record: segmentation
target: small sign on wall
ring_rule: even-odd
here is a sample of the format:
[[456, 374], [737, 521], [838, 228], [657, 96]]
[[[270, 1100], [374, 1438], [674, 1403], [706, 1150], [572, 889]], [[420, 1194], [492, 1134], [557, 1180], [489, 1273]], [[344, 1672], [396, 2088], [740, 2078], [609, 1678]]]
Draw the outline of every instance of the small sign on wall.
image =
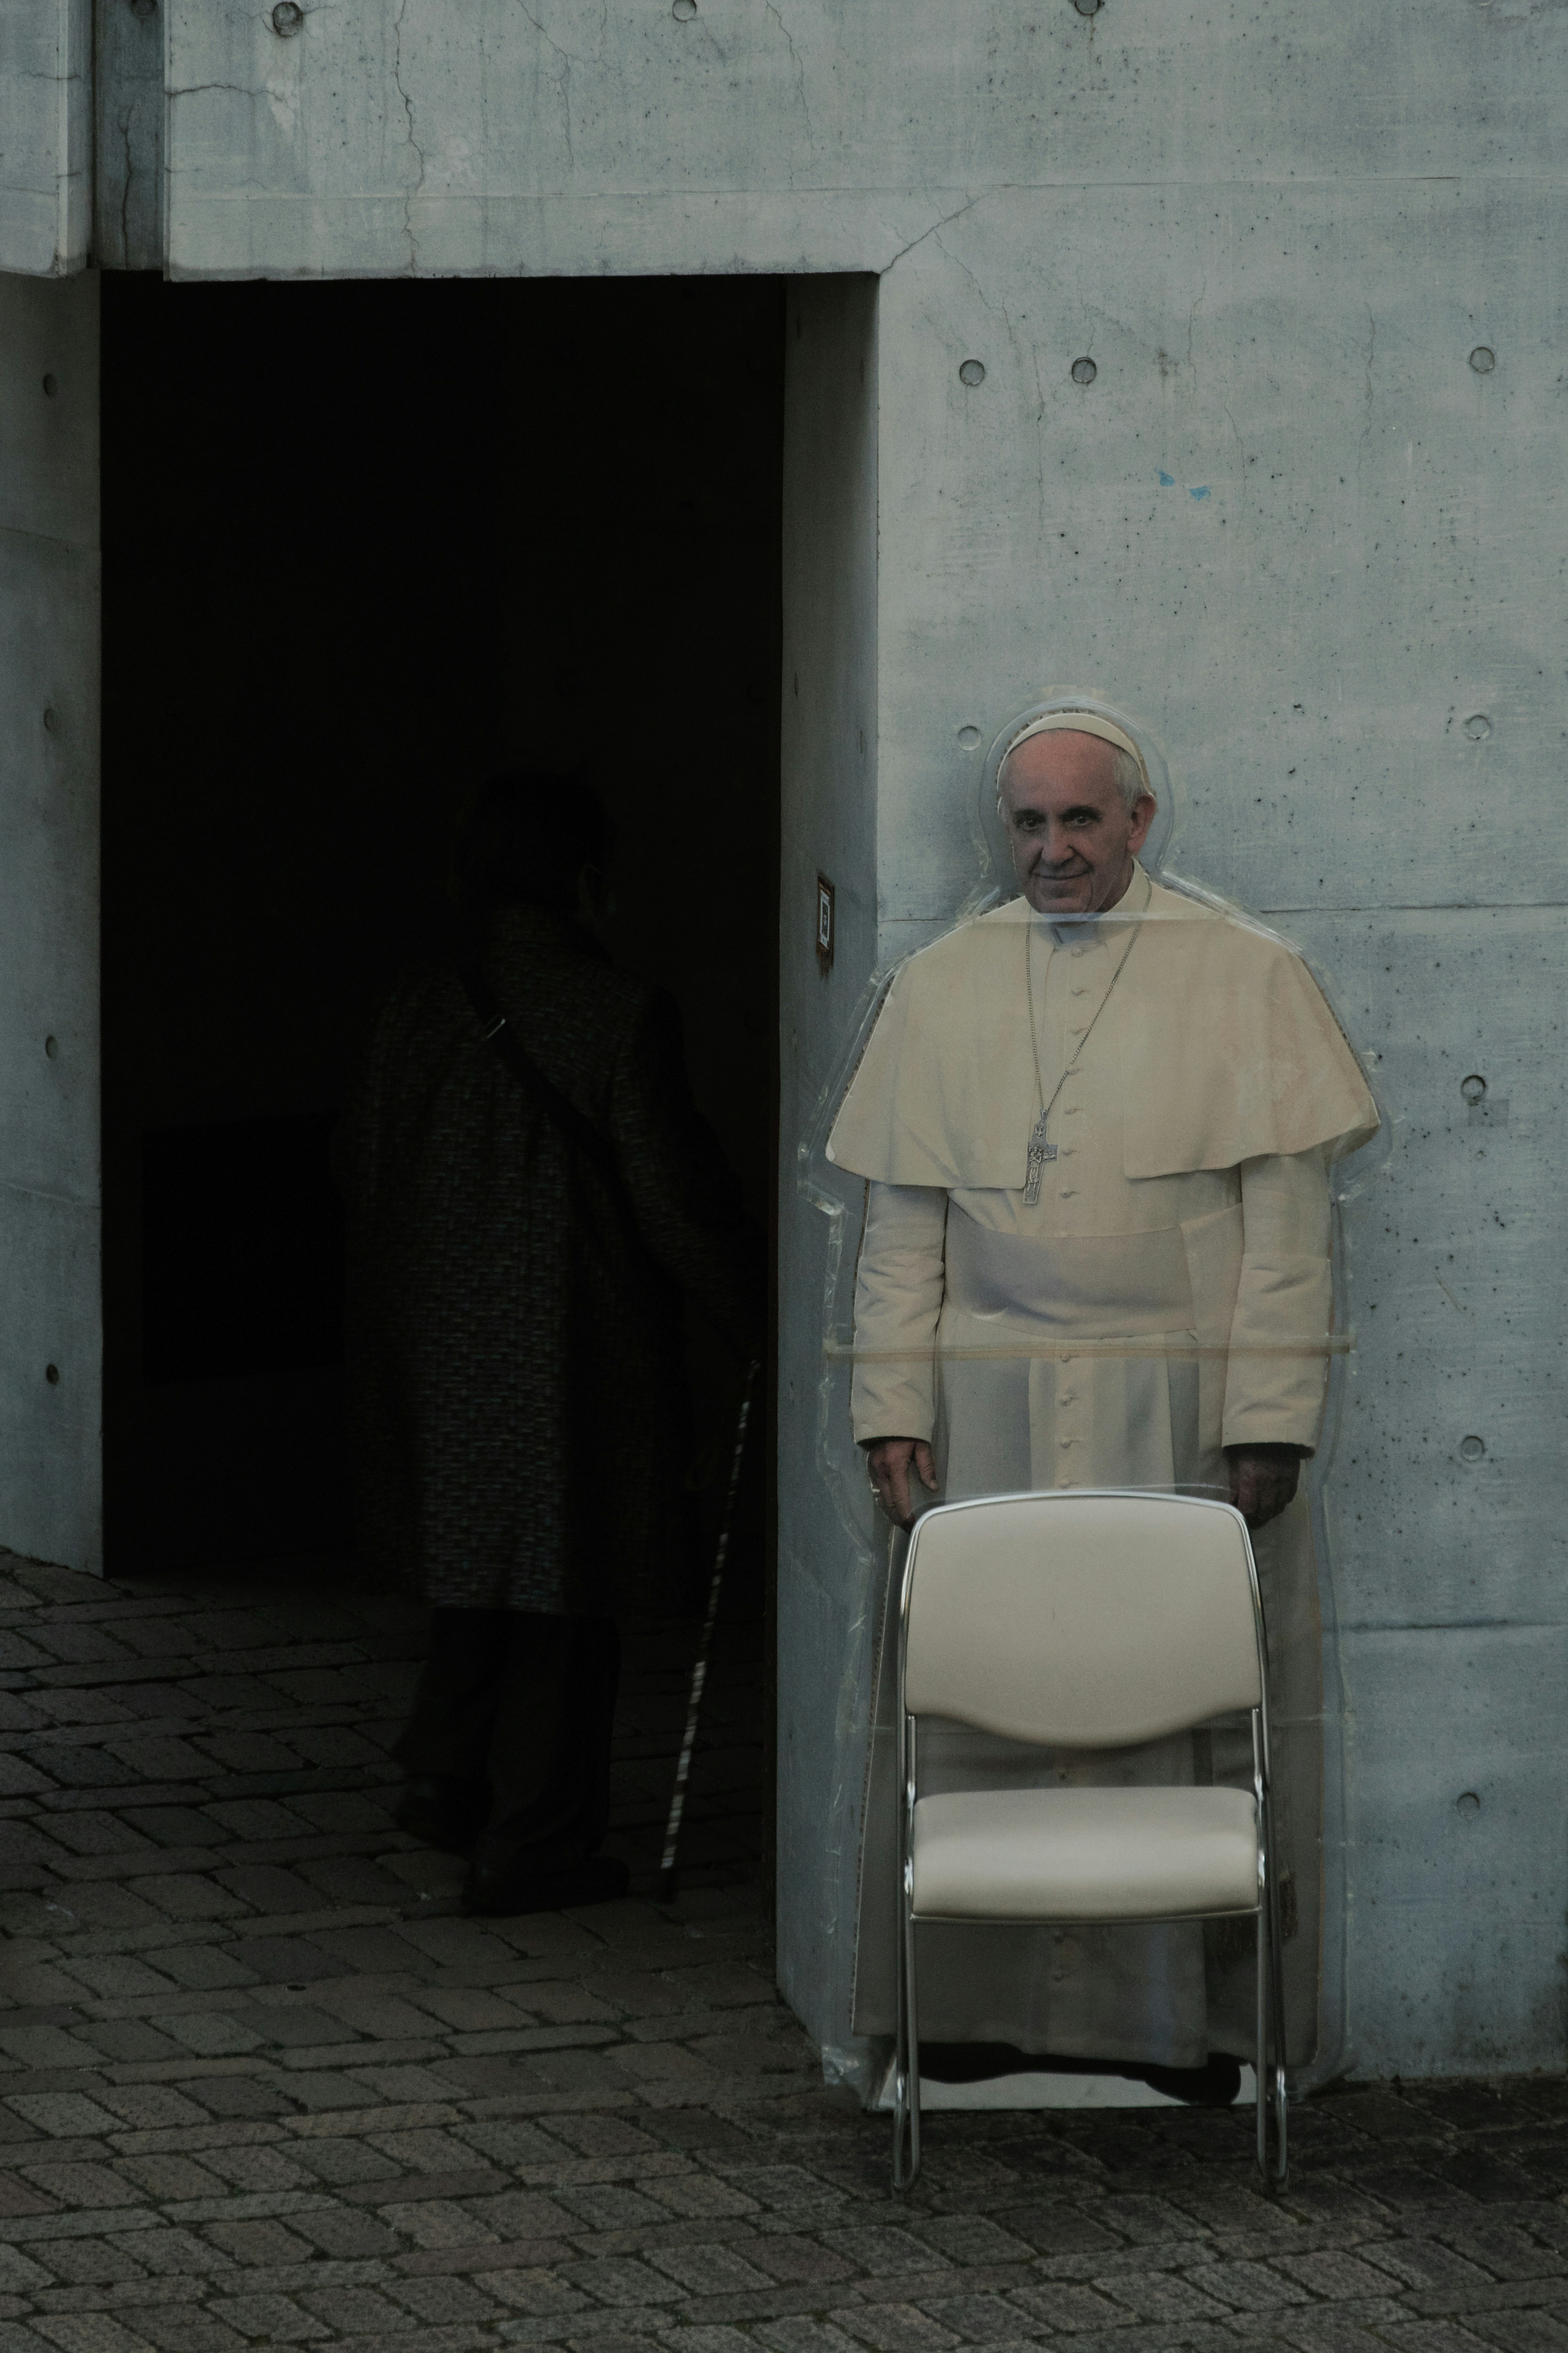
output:
[[816, 879], [817, 888], [816, 947], [819, 969], [825, 977], [832, 968], [835, 948], [835, 891], [832, 882], [819, 872]]

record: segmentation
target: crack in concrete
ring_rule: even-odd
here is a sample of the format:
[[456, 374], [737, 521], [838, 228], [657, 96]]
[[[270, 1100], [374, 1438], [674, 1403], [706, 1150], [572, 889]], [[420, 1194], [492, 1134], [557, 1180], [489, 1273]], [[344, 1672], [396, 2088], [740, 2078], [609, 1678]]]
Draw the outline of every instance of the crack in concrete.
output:
[[[569, 164], [574, 168], [574, 157], [571, 93], [572, 72], [574, 66], [589, 62], [563, 46], [528, 5], [526, 0], [516, 0], [521, 11], [540, 37], [562, 61], [561, 89], [563, 117], [563, 132]], [[601, 39], [607, 24], [607, 0], [605, 0], [601, 30]]]
[[411, 269], [418, 270], [417, 243], [411, 210], [425, 183], [426, 164], [425, 153], [416, 135], [414, 110], [411, 95], [404, 84], [402, 49], [404, 23], [410, 0], [401, 0], [395, 22], [394, 80], [405, 112], [408, 143], [417, 160], [418, 170], [416, 181], [405, 191], [404, 210], [404, 227], [409, 247]]
[[878, 274], [886, 275], [911, 252], [930, 238], [939, 237], [940, 233], [980, 201], [980, 194], [966, 194], [965, 202], [933, 223], [893, 254]]
[[1012, 323], [1005, 304], [999, 306], [992, 301], [974, 269], [946, 245], [940, 231], [948, 224], [940, 223], [931, 234], [946, 259], [958, 268], [973, 286], [983, 306], [994, 316], [1001, 315], [1011, 340], [1013, 333]]
[[804, 61], [775, 0], [766, 0], [766, 12], [777, 25], [785, 41], [795, 69], [797, 97], [805, 119], [808, 140], [815, 146], [815, 128], [808, 100], [806, 96]]
[[122, 268], [129, 269], [131, 265], [129, 218], [133, 166], [131, 131], [131, 107], [126, 107], [121, 111], [119, 121], [124, 153], [124, 174], [120, 207], [121, 248], [120, 262]]
[[1200, 287], [1200, 293], [1189, 309], [1186, 341], [1186, 364], [1193, 372], [1193, 379], [1195, 386], [1195, 364], [1194, 358], [1194, 325], [1197, 311], [1201, 308], [1206, 297], [1206, 273]]
[[1031, 341], [1029, 352], [1037, 396], [1037, 407], [1034, 436], [1037, 479], [1037, 532], [1043, 544], [1046, 531], [1045, 455], [1046, 405], [1038, 347]]
[[1230, 407], [1226, 405], [1223, 409], [1237, 441], [1239, 454], [1241, 489], [1237, 512], [1237, 522], [1245, 518], [1247, 493], [1247, 456], [1244, 440]]

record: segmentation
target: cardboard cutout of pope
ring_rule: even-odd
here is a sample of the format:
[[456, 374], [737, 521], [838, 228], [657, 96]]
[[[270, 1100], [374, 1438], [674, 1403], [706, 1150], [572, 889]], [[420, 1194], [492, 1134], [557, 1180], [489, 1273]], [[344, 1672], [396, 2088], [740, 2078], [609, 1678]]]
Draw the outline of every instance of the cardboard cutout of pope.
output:
[[[1087, 702], [1022, 721], [1002, 744], [996, 807], [1019, 894], [910, 957], [896, 976], [833, 1124], [827, 1157], [867, 1183], [856, 1286], [851, 1416], [879, 1508], [900, 1528], [931, 1500], [1026, 1490], [1129, 1486], [1224, 1494], [1254, 1531], [1268, 1629], [1285, 1883], [1287, 2000], [1293, 2065], [1317, 2048], [1321, 1911], [1321, 1640], [1310, 1515], [1298, 1479], [1319, 1442], [1333, 1336], [1330, 1164], [1373, 1135], [1379, 1118], [1353, 1053], [1305, 963], [1284, 942], [1231, 913], [1155, 882], [1139, 860], [1158, 808], [1134, 723]], [[1189, 2097], [1229, 2097], [1255, 2033], [1250, 1922], [1065, 1929], [934, 1927], [921, 1931], [924, 2072], [987, 2073], [979, 2046], [1141, 2073]], [[1112, 1756], [1023, 1748], [953, 1725], [922, 1733], [922, 1787], [1251, 1780], [1246, 1728], [1188, 1735]], [[895, 1994], [892, 1644], [883, 1636], [863, 1823], [854, 2026], [872, 2038], [893, 2031]]]

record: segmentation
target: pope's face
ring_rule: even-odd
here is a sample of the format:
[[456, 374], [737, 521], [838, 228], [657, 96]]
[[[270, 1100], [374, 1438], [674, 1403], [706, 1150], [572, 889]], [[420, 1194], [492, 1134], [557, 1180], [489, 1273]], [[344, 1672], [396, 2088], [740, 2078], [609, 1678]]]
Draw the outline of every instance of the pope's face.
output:
[[1001, 806], [1016, 872], [1026, 900], [1039, 913], [1058, 916], [1085, 915], [1116, 904], [1130, 885], [1133, 859], [1145, 839], [1157, 807], [1152, 797], [1143, 795], [1130, 814], [1115, 782], [1112, 745], [1090, 734], [1060, 729], [1028, 738], [1008, 756], [1002, 772]]

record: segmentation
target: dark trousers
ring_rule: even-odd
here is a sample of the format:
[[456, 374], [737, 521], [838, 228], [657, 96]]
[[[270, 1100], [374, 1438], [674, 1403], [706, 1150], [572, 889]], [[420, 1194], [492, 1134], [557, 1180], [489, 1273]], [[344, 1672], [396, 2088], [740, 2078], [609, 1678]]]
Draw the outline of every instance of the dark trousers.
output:
[[620, 1653], [618, 1630], [611, 1619], [438, 1608], [432, 1612], [428, 1656], [417, 1685], [409, 1723], [391, 1753], [411, 1776], [438, 1775], [489, 1789], [489, 1810], [479, 1849], [487, 1857], [523, 1852], [542, 1871], [569, 1868], [596, 1852], [608, 1827], [610, 1749]]

